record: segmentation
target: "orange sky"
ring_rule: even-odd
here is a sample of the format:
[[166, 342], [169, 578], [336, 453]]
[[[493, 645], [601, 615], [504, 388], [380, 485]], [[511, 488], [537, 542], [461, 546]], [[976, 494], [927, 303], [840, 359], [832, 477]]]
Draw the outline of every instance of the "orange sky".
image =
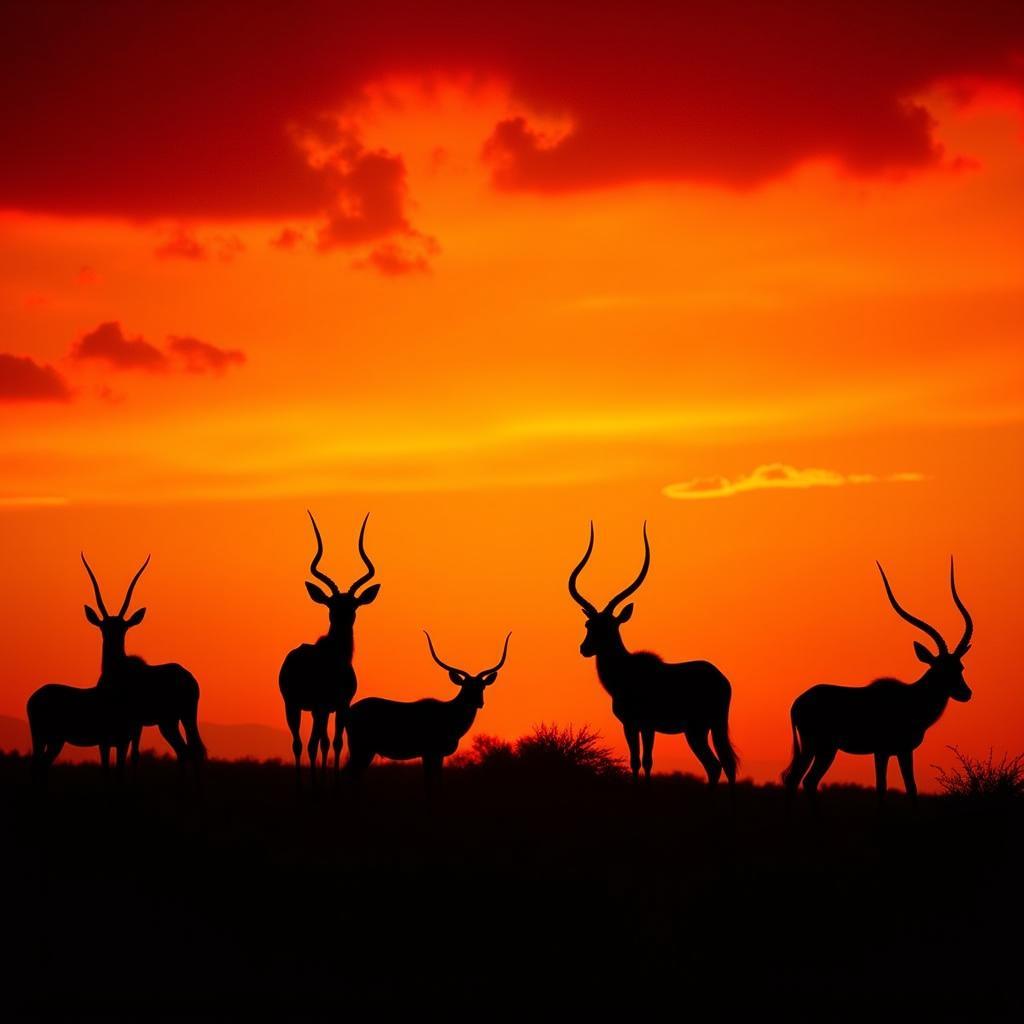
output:
[[[748, 776], [773, 778], [788, 758], [790, 700], [815, 681], [862, 683], [883, 674], [915, 678], [914, 632], [889, 609], [872, 561], [883, 560], [900, 600], [956, 640], [961, 623], [946, 588], [946, 557], [956, 554], [960, 589], [978, 624], [966, 672], [975, 700], [949, 709], [916, 758], [924, 787], [953, 742], [975, 755], [1024, 748], [1019, 686], [1022, 543], [1024, 212], [1021, 94], [1004, 83], [933, 81], [901, 99], [928, 112], [931, 157], [865, 169], [838, 144], [798, 153], [784, 166], [745, 182], [698, 172], [609, 172], [610, 179], [522, 187], [495, 176], [494, 125], [525, 118], [550, 151], [587, 131], [586, 108], [542, 103], [492, 62], [370, 75], [316, 125], [288, 123], [289, 146], [340, 184], [332, 208], [224, 211], [89, 208], [88, 195], [42, 199], [0, 179], [0, 397], [0, 542], [5, 570], [3, 714], [23, 715], [25, 697], [42, 681], [93, 682], [100, 640], [81, 612], [91, 592], [77, 554], [84, 547], [113, 603], [146, 553], [154, 557], [136, 598], [150, 610], [128, 647], [153, 661], [179, 659], [199, 677], [206, 721], [285, 724], [275, 676], [286, 651], [326, 630], [326, 616], [302, 588], [313, 546], [304, 508], [313, 508], [326, 538], [325, 568], [341, 580], [359, 573], [354, 541], [363, 513], [382, 591], [356, 622], [358, 695], [448, 696], [454, 688], [429, 660], [420, 629], [429, 628], [444, 659], [474, 670], [497, 659], [505, 631], [513, 630], [509, 659], [475, 729], [514, 737], [540, 721], [594, 725], [621, 750], [621, 733], [591, 663], [578, 656], [584, 621], [564, 585], [596, 519], [597, 550], [580, 586], [600, 603], [639, 569], [642, 520], [649, 522], [654, 564], [624, 635], [628, 646], [716, 662], [734, 683], [732, 730]], [[681, 738], [658, 738], [657, 768], [698, 770]], [[829, 780], [869, 778], [869, 760], [841, 756]], [[756, 486], [782, 474], [805, 487]]]

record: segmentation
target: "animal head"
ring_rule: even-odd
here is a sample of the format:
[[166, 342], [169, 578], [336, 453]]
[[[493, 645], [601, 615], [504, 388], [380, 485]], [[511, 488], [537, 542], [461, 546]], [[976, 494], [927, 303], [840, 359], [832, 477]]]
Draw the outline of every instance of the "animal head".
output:
[[98, 612], [87, 604], [84, 606], [85, 616], [90, 623], [100, 629], [105, 645], [113, 644], [123, 649], [125, 637], [128, 630], [142, 622], [146, 612], [145, 607], [139, 609], [131, 615], [127, 616], [134, 589], [139, 579], [150, 562], [149, 555], [133, 578], [129, 586], [120, 609], [116, 615], [110, 615], [105, 607], [98, 582], [83, 553], [80, 554], [82, 560], [93, 586]]
[[631, 602], [616, 613], [616, 607], [639, 588], [646, 576], [650, 566], [650, 549], [645, 522], [643, 528], [643, 536], [645, 552], [644, 561], [639, 574], [631, 584], [612, 598], [600, 611], [581, 595], [577, 587], [578, 576], [588, 562], [594, 548], [594, 527], [591, 521], [589, 542], [586, 552], [569, 577], [568, 586], [570, 595], [582, 608], [586, 618], [586, 635], [580, 649], [582, 656], [590, 657], [611, 646], [619, 643], [619, 627], [631, 618], [634, 606]]
[[365, 550], [364, 543], [365, 529], [369, 514], [364, 518], [358, 540], [359, 553], [367, 569], [366, 573], [360, 577], [345, 591], [341, 591], [335, 582], [318, 568], [323, 552], [322, 538], [311, 512], [307, 511], [316, 537], [317, 549], [310, 566], [311, 575], [328, 585], [329, 591], [325, 592], [321, 587], [309, 582], [305, 584], [308, 594], [313, 601], [328, 607], [331, 626], [341, 627], [353, 625], [358, 607], [373, 602], [380, 591], [380, 584], [373, 584], [358, 594], [359, 588], [373, 578], [376, 571]]
[[965, 680], [962, 659], [970, 648], [973, 629], [973, 622], [969, 613], [959, 597], [956, 588], [953, 561], [951, 557], [950, 562], [950, 584], [953, 600], [964, 619], [965, 629], [962, 637], [952, 652], [941, 635], [934, 627], [904, 610], [896, 600], [885, 573], [880, 564], [876, 562], [880, 571], [889, 601], [901, 618], [915, 626], [932, 639], [936, 645], [938, 652], [933, 652], [923, 644], [915, 641], [914, 646], [915, 653], [919, 660], [929, 666], [928, 676], [943, 688], [951, 699], [962, 703], [970, 700], [972, 693]]
[[495, 682], [498, 672], [505, 663], [510, 633], [506, 636], [500, 661], [493, 667], [474, 674], [444, 663], [436, 654], [429, 634], [425, 631], [431, 656], [438, 665], [447, 671], [451, 681], [461, 689], [463, 697], [475, 708], [482, 708], [484, 703], [483, 698], [484, 689]]

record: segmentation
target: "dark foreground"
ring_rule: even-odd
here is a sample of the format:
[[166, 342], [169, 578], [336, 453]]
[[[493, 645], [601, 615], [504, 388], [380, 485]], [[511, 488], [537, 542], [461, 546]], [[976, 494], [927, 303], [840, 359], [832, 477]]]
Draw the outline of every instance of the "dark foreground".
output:
[[817, 818], [802, 809], [788, 821], [779, 789], [740, 786], [734, 815], [724, 790], [712, 796], [688, 777], [657, 778], [647, 787], [620, 781], [464, 769], [448, 771], [442, 796], [427, 805], [417, 771], [386, 767], [371, 772], [358, 801], [336, 791], [296, 796], [292, 769], [275, 764], [209, 763], [200, 794], [181, 784], [173, 763], [150, 759], [135, 784], [106, 787], [94, 766], [57, 766], [44, 801], [29, 791], [26, 761], [0, 757], [5, 826], [2, 848], [4, 1006], [15, 1005], [17, 1019], [95, 1014], [141, 1019], [365, 1020], [367, 1007], [378, 1020], [399, 1012], [447, 1018], [613, 1014], [618, 1018], [761, 1019], [782, 1011], [789, 1020], [1010, 1020], [1020, 1013], [1021, 810], [926, 798], [915, 816], [898, 794], [880, 817], [872, 793], [848, 787], [825, 790]]

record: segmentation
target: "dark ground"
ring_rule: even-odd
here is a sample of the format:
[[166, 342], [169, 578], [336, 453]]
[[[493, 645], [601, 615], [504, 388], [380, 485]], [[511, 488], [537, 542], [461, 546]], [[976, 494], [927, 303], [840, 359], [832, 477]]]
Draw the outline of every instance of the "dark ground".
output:
[[803, 805], [788, 819], [778, 788], [740, 786], [733, 815], [725, 791], [712, 794], [688, 777], [663, 777], [636, 788], [628, 781], [466, 768], [447, 771], [442, 797], [426, 803], [418, 770], [383, 766], [371, 770], [358, 800], [334, 791], [296, 795], [292, 768], [275, 764], [209, 762], [200, 792], [180, 781], [174, 763], [145, 760], [136, 783], [104, 786], [96, 766], [56, 766], [44, 798], [30, 789], [26, 760], [1, 756], [4, 986], [20, 1020], [49, 1016], [154, 1019], [354, 1020], [420, 1017], [502, 1019], [509, 1015], [737, 1020], [1019, 1020], [1021, 1009], [1021, 809], [926, 797], [915, 815], [899, 793], [880, 816], [871, 792], [846, 786], [826, 789], [815, 817]]

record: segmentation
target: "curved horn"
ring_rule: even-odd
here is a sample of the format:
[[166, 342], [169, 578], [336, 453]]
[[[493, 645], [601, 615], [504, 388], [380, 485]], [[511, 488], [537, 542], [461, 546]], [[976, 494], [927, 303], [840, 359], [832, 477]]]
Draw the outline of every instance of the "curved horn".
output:
[[965, 653], [970, 644], [973, 631], [973, 621], [967, 609], [962, 602], [956, 590], [953, 560], [951, 555], [950, 562], [950, 584], [953, 599], [965, 622], [965, 631], [954, 652], [958, 657]]
[[105, 620], [109, 617], [108, 613], [103, 602], [98, 582], [84, 555], [84, 552], [80, 552], [81, 559], [91, 580], [99, 612]]
[[634, 593], [644, 581], [650, 566], [651, 552], [646, 530], [646, 520], [643, 526], [643, 537], [645, 549], [644, 562], [639, 574], [634, 582], [610, 600], [603, 611], [612, 611], [616, 605]]
[[339, 594], [339, 588], [332, 579], [318, 569], [318, 565], [323, 555], [323, 545], [321, 536], [314, 518], [311, 512], [307, 508], [307, 513], [311, 521], [317, 543], [317, 550], [315, 555], [312, 560], [310, 567], [310, 573], [316, 578], [327, 584], [333, 595]]
[[424, 633], [427, 639], [431, 655], [434, 661], [441, 667], [450, 672], [456, 672], [463, 676], [468, 675], [462, 670], [454, 667], [443, 662], [437, 655], [435, 651], [430, 637], [428, 632], [424, 629]]
[[912, 615], [902, 608], [897, 601], [893, 593], [885, 573], [880, 563], [876, 561], [877, 566], [881, 574], [888, 598], [894, 609], [901, 618], [915, 626], [932, 638], [937, 645], [939, 653], [944, 654], [948, 653], [948, 648], [941, 634], [933, 627], [923, 620]]
[[129, 607], [134, 589], [138, 581], [148, 565], [152, 555], [147, 555], [147, 558], [133, 578], [129, 586], [120, 610], [118, 616], [123, 618]]
[[506, 659], [509, 639], [511, 635], [510, 631], [505, 638], [503, 653], [500, 660], [496, 665], [477, 674], [481, 676], [494, 672], [497, 672], [504, 664]]
[[375, 574], [375, 569], [373, 564], [366, 553], [364, 545], [364, 538], [366, 525], [370, 514], [366, 513], [360, 530], [358, 544], [359, 553], [368, 570], [369, 571], [355, 581], [350, 587], [348, 591], [349, 595], [354, 596], [358, 588], [372, 579]]
[[596, 607], [584, 598], [577, 588], [578, 576], [586, 565], [592, 553], [594, 545], [594, 530], [593, 521], [591, 521], [588, 547], [582, 558], [570, 575], [568, 582], [568, 589], [571, 596], [583, 609], [589, 618], [598, 614]]

